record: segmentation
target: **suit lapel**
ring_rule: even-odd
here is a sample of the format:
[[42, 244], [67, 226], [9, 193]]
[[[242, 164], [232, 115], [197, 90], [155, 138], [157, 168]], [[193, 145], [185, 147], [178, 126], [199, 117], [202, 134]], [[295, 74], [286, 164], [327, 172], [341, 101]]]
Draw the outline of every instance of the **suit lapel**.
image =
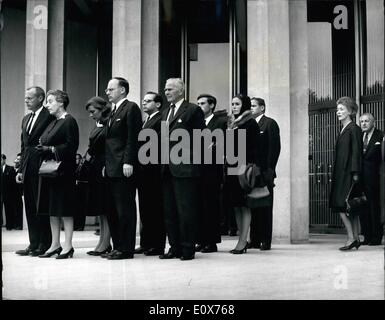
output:
[[377, 143], [378, 137], [378, 133], [377, 129], [374, 129], [373, 133], [369, 142], [367, 146], [366, 151], [365, 153], [367, 154], [372, 148], [374, 145], [376, 141]]
[[[38, 129], [44, 121], [47, 115], [48, 112], [49, 114], [48, 110], [46, 110], [43, 106], [43, 108], [39, 114], [32, 129], [31, 134], [30, 133], [29, 137], [33, 137], [34, 133], [38, 132], [37, 131], [37, 127]], [[29, 117], [27, 122], [26, 123], [26, 127], [28, 123], [30, 118]], [[26, 131], [26, 128], [25, 129]]]
[[188, 107], [188, 103], [184, 100], [180, 107], [179, 108], [177, 112], [174, 116], [173, 120], [170, 122], [170, 126], [174, 124], [177, 119], [180, 118], [181, 115], [186, 111]]
[[109, 122], [108, 120], [109, 125], [108, 126], [108, 131], [113, 125], [113, 124], [118, 117], [121, 113], [126, 105], [127, 101], [126, 99], [119, 107], [118, 109], [112, 117], [111, 116]]
[[263, 115], [258, 123], [258, 125], [261, 131], [264, 131], [266, 126], [266, 121], [267, 119], [265, 115]]
[[337, 141], [350, 130], [350, 127], [354, 124], [353, 121], [349, 123], [343, 131], [343, 132], [338, 135], [338, 137]]
[[150, 128], [154, 125], [153, 124], [157, 122], [159, 117], [161, 116], [160, 112], [158, 112], [158, 113], [151, 118], [151, 119], [146, 122], [143, 128]]

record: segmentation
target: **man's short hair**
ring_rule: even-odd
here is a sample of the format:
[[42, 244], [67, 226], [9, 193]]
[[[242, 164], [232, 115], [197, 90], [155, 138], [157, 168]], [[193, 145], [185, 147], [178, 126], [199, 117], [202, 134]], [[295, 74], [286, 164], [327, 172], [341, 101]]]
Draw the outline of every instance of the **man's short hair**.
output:
[[214, 111], [217, 104], [217, 99], [213, 96], [209, 94], [207, 94], [203, 93], [205, 94], [200, 94], [197, 99], [198, 100], [202, 98], [206, 98], [208, 103], [211, 104], [215, 105], [214, 106], [212, 110]]
[[118, 82], [119, 86], [124, 88], [126, 93], [126, 96], [129, 92], [129, 84], [127, 80], [121, 77], [115, 77], [111, 78], [114, 79], [118, 80]]
[[264, 106], [266, 110], [266, 107], [264, 99], [257, 97], [252, 97], [251, 100], [255, 100], [257, 102], [258, 106]]
[[44, 101], [45, 97], [45, 92], [41, 87], [37, 86], [32, 86], [26, 89], [29, 90], [34, 89], [35, 91], [35, 95], [38, 97], [42, 97], [42, 101]]
[[2, 160], [6, 160], [6, 158], [5, 154], [1, 154], [1, 158]]
[[153, 102], [160, 103], [160, 105], [158, 109], [160, 109], [161, 108], [163, 104], [163, 100], [162, 96], [158, 93], [150, 91], [146, 92], [146, 94], [152, 94], [154, 96], [153, 100], [155, 101]]
[[185, 88], [185, 85], [182, 79], [180, 78], [170, 78], [168, 79], [167, 79], [166, 83], [168, 82], [172, 82], [176, 84], [178, 88], [184, 92]]
[[360, 119], [364, 116], [368, 116], [371, 121], [375, 121], [375, 118], [373, 114], [368, 112], [361, 114]]

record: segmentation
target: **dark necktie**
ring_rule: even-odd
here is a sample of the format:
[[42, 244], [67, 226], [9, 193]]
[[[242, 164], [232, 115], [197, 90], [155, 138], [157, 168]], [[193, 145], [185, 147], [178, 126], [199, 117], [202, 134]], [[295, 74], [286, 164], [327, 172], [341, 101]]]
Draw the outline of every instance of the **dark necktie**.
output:
[[171, 109], [170, 114], [168, 121], [169, 122], [170, 122], [174, 119], [175, 113], [174, 115], [175, 111], [175, 106], [176, 105], [172, 104], [170, 106]]
[[116, 112], [116, 107], [115, 105], [110, 115], [109, 124], [110, 127], [111, 125], [112, 119], [114, 115]]
[[32, 112], [32, 116], [30, 118], [27, 128], [27, 132], [29, 135], [32, 128], [32, 125], [35, 114], [36, 113]]
[[369, 140], [368, 142], [369, 138], [368, 140], [368, 134], [369, 133], [365, 132], [364, 136], [363, 147], [365, 153], [368, 145]]

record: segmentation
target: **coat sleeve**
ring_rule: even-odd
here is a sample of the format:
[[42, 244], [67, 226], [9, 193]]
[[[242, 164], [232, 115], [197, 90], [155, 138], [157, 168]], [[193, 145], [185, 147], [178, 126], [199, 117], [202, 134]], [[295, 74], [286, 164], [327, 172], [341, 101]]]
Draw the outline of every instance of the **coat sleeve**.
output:
[[269, 125], [269, 129], [267, 131], [268, 154], [267, 157], [267, 166], [275, 172], [275, 168], [278, 160], [281, 148], [280, 137], [280, 132], [279, 127], [275, 120], [271, 120]]
[[362, 142], [362, 133], [359, 127], [358, 126], [354, 126], [351, 131], [350, 147], [351, 153], [351, 160], [352, 158], [350, 171], [352, 174], [355, 173], [361, 174], [362, 154], [363, 147]]
[[142, 119], [140, 109], [136, 103], [132, 103], [129, 107], [127, 111], [126, 118], [127, 134], [127, 138], [123, 158], [123, 164], [127, 164], [134, 165], [137, 163], [138, 143], [138, 135], [142, 125]]

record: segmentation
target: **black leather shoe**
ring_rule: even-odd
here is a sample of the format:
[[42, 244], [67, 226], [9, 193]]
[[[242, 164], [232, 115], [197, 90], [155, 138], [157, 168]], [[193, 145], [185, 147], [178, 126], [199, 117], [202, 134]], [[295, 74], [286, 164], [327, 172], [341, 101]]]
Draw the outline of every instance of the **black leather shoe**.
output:
[[370, 246], [377, 246], [381, 245], [381, 240], [377, 241], [379, 240], [372, 240], [367, 244]]
[[247, 248], [250, 249], [254, 248], [256, 249], [260, 249], [261, 247], [261, 243], [248, 242], [247, 244]]
[[271, 250], [271, 245], [270, 243], [266, 243], [262, 242], [262, 244], [260, 246], [260, 250], [262, 251]]
[[102, 256], [100, 255], [108, 253], [112, 251], [112, 249], [111, 245], [109, 246], [104, 250], [102, 251], [88, 251], [87, 254], [93, 256]]
[[144, 252], [144, 255], [149, 256], [156, 256], [163, 255], [164, 253], [164, 249], [152, 248], [149, 249]]
[[353, 242], [348, 245], [342, 246], [344, 247], [339, 248], [339, 250], [344, 251], [348, 251], [354, 249], [352, 248], [356, 248], [357, 251], [360, 245], [360, 242], [356, 240], [353, 241]]
[[142, 254], [147, 250], [145, 248], [139, 247], [134, 250], [134, 254]]
[[182, 255], [180, 258], [181, 261], [193, 260], [195, 258], [195, 254], [190, 254], [192, 255]]
[[74, 250], [74, 248], [71, 248], [68, 252], [61, 254], [56, 257], [56, 259], [62, 259], [73, 258]]
[[29, 247], [28, 247], [25, 249], [21, 250], [17, 250], [15, 253], [22, 256], [26, 256], [28, 255], [33, 251], [37, 249], [33, 249]]
[[36, 257], [37, 256], [43, 255], [47, 250], [49, 248], [38, 248], [38, 249], [31, 251], [29, 255], [32, 256]]
[[361, 245], [369, 245], [371, 241], [366, 239], [363, 239], [365, 240], [361, 242]]
[[134, 258], [134, 254], [126, 252], [116, 251], [116, 253], [107, 257], [108, 260], [117, 260], [128, 259], [132, 259]]
[[109, 256], [113, 256], [114, 254], [118, 252], [118, 250], [112, 250], [112, 251], [108, 253], [104, 253], [99, 256], [102, 258], [108, 258]]
[[217, 246], [216, 244], [208, 244], [210, 245], [206, 245], [201, 251], [203, 253], [209, 253], [216, 252], [218, 251]]
[[175, 253], [171, 251], [168, 252], [168, 253], [160, 255], [159, 258], [160, 259], [167, 259], [180, 258], [181, 256], [181, 254]]
[[39, 258], [48, 258], [56, 254], [59, 256], [62, 250], [62, 247], [60, 247], [50, 252], [46, 252], [40, 255], [39, 254]]
[[197, 244], [195, 247], [195, 252], [199, 252], [205, 247], [201, 244]]

